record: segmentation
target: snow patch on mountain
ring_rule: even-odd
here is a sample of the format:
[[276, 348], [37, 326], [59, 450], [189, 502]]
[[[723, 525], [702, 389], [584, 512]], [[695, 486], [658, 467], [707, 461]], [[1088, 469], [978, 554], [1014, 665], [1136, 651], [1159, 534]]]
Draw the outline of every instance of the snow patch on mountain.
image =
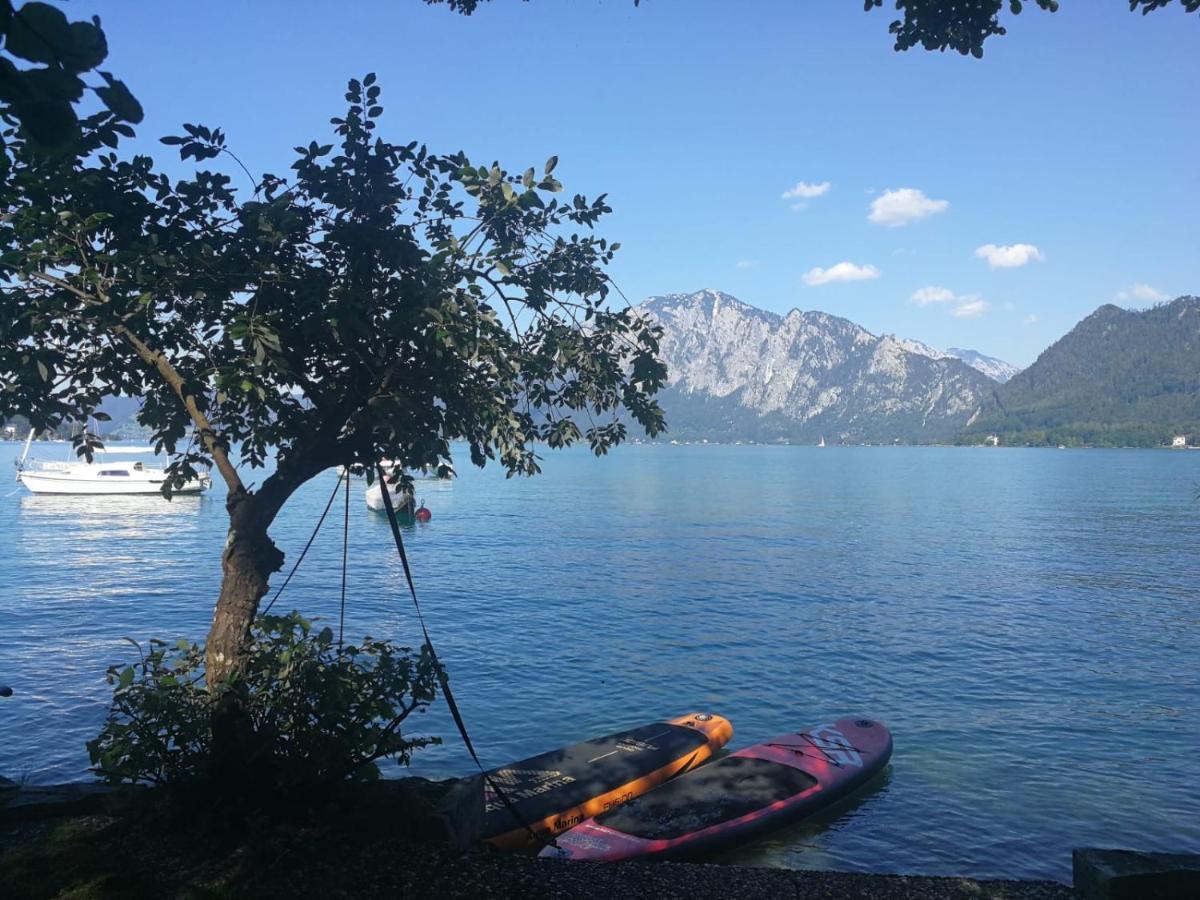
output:
[[997, 358], [985, 355], [976, 350], [957, 348], [948, 348], [947, 354], [961, 360], [996, 381], [1002, 383], [1006, 382], [1019, 372], [1022, 368]]
[[1021, 370], [1017, 366], [994, 357], [988, 356], [975, 350], [959, 348], [949, 348], [944, 351], [938, 350], [918, 340], [906, 339], [897, 339], [909, 352], [935, 359], [957, 358], [997, 382], [1004, 383]]

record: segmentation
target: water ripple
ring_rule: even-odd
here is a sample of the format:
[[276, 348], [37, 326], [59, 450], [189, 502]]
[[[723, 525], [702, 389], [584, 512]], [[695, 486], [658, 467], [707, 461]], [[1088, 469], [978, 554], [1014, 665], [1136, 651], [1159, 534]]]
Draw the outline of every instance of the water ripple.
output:
[[[708, 706], [732, 718], [738, 746], [845, 713], [878, 716], [894, 730], [896, 751], [887, 777], [837, 810], [726, 855], [743, 863], [873, 871], [1069, 879], [1070, 848], [1089, 844], [1200, 851], [1200, 798], [1191, 764], [1200, 745], [1200, 628], [1195, 549], [1200, 543], [1200, 453], [645, 446], [625, 448], [598, 462], [583, 452], [548, 453], [543, 478], [521, 482], [466, 467], [455, 484], [419, 488], [435, 518], [406, 536], [429, 621], [484, 759], [496, 765], [587, 736]], [[219, 496], [178, 500], [33, 497], [17, 493], [0, 499], [0, 610], [4, 615], [0, 676], [17, 694], [0, 703], [0, 773], [46, 782], [85, 776], [84, 741], [95, 735], [106, 709], [105, 667], [133, 652], [122, 637], [203, 637], [218, 586], [225, 513]], [[354, 496], [347, 632], [419, 640], [386, 525]], [[280, 605], [336, 620], [341, 554], [336, 526], [317, 542]], [[327, 474], [298, 494], [272, 532], [290, 560], [299, 552], [334, 482]], [[436, 777], [470, 770], [443, 708], [418, 721], [417, 730], [445, 735], [448, 744], [420, 755], [415, 770]], [[18, 451], [0, 444], [0, 472]]]

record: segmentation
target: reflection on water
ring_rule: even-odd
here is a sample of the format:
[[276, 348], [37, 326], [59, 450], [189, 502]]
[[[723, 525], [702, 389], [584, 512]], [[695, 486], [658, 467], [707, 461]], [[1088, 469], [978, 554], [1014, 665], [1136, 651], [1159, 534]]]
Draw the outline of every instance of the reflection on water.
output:
[[[50, 552], [57, 565], [75, 575], [93, 570], [123, 572], [137, 564], [156, 565], [155, 554], [169, 551], [168, 547], [198, 529], [200, 516], [210, 504], [209, 498], [193, 495], [174, 498], [168, 502], [163, 496], [141, 496], [43, 495], [22, 495], [19, 506], [22, 523], [16, 546], [17, 552], [33, 559]], [[49, 544], [45, 547], [30, 547], [32, 543]]]
[[[1200, 802], [1193, 766], [1200, 739], [1200, 609], [1196, 554], [1200, 541], [1200, 452], [641, 446], [595, 461], [585, 452], [546, 453], [544, 476], [527, 481], [465, 466], [454, 484], [418, 480], [414, 489], [434, 518], [404, 531], [424, 611], [483, 760], [492, 766], [703, 707], [733, 721], [733, 749], [844, 714], [886, 721], [896, 741], [889, 776], [839, 811], [774, 834], [727, 857], [757, 865], [1070, 879], [1070, 848], [1095, 844], [1200, 852]], [[0, 678], [17, 692], [0, 703], [0, 772], [44, 782], [80, 777], [105, 708], [104, 668], [131, 655], [122, 637], [203, 638], [217, 593], [226, 518], [220, 488], [204, 498], [0, 496]], [[420, 641], [386, 519], [366, 509], [360, 479], [351, 484], [347, 634]], [[279, 606], [336, 621], [341, 573], [341, 497]], [[271, 530], [291, 566], [335, 487], [329, 472], [300, 491]], [[412, 728], [447, 737], [446, 745], [419, 753], [414, 770], [432, 777], [466, 773], [471, 765], [440, 705]], [[0, 445], [0, 472], [20, 449]]]
[[209, 498], [202, 495], [184, 495], [167, 500], [161, 496], [132, 494], [115, 496], [85, 495], [23, 494], [19, 501], [21, 513], [33, 523], [40, 519], [71, 523], [76, 527], [110, 527], [129, 530], [125, 536], [135, 536], [158, 527], [172, 527], [188, 517], [195, 517]]

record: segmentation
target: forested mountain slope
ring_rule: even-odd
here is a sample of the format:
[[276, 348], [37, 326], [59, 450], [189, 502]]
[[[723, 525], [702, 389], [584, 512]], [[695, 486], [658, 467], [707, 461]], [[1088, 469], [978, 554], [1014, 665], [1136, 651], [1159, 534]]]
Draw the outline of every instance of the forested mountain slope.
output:
[[1145, 310], [1131, 311], [1112, 305], [1103, 305], [1040, 355], [1035, 363], [995, 389], [966, 430], [964, 440], [975, 441], [993, 432], [1006, 444], [1087, 444], [1105, 446], [1154, 446], [1169, 442], [1174, 434], [1200, 434], [1200, 297], [1185, 296]]

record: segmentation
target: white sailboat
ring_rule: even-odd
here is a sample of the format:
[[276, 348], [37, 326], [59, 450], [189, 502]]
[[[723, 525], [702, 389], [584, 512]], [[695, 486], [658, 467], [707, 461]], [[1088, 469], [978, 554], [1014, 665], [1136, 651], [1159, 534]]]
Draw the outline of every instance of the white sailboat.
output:
[[[34, 435], [32, 429], [21, 456], [17, 461], [17, 479], [34, 494], [115, 495], [145, 495], [160, 494], [167, 477], [165, 469], [146, 465], [142, 460], [113, 458], [120, 455], [133, 456], [154, 454], [154, 448], [132, 447], [115, 450], [97, 450], [91, 463], [84, 461], [52, 461], [28, 459]], [[202, 474], [174, 490], [174, 494], [201, 494], [211, 486], [211, 476]]]
[[823, 435], [821, 436], [820, 437], [819, 442], [817, 446], [820, 448], [824, 448], [826, 445]]

